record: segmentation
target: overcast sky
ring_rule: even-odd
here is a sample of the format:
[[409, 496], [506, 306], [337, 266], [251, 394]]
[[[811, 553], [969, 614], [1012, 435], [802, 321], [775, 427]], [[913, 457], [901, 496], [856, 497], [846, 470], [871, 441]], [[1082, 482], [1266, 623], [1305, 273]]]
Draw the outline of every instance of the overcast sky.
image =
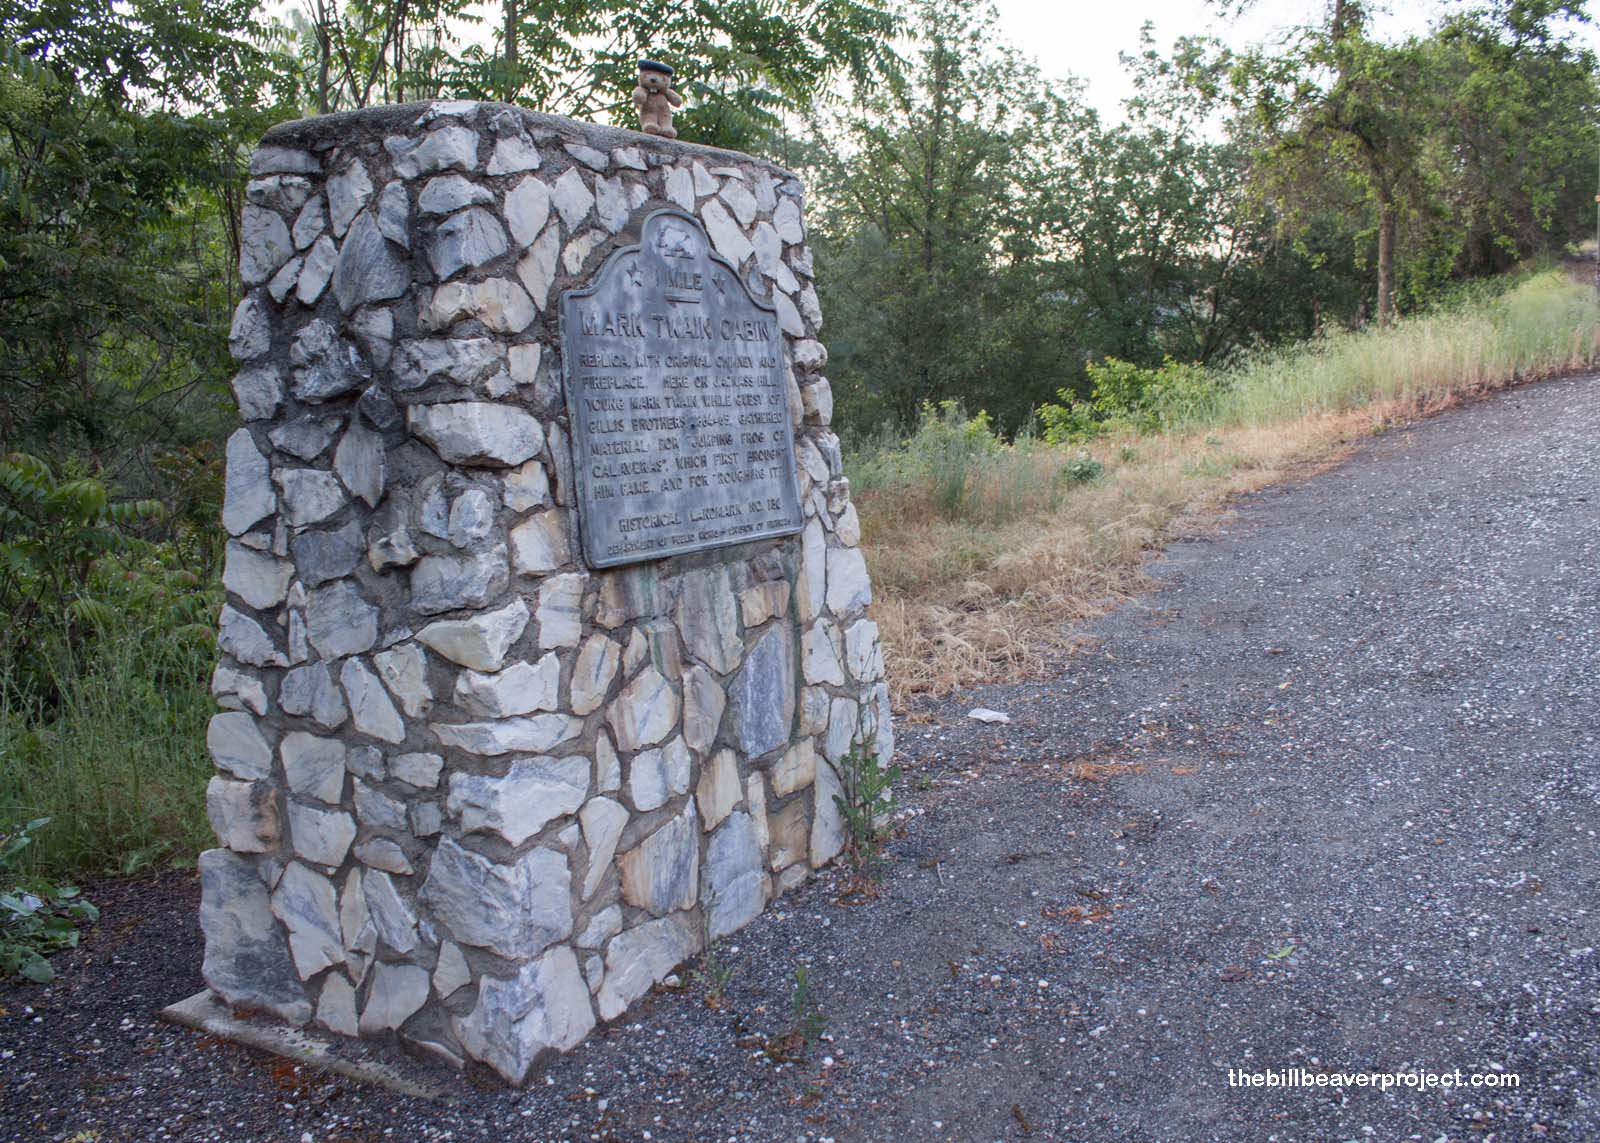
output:
[[[1142, 23], [1152, 22], [1158, 46], [1165, 51], [1179, 35], [1211, 34], [1236, 47], [1262, 42], [1286, 28], [1325, 18], [1327, 0], [1258, 0], [1243, 19], [1221, 20], [1214, 6], [1201, 0], [1102, 0], [995, 0], [1001, 16], [1001, 33], [1006, 40], [1038, 60], [1046, 74], [1070, 73], [1088, 81], [1087, 100], [1108, 116], [1119, 116], [1121, 101], [1133, 92], [1118, 64], [1119, 52], [1136, 53]], [[1389, 0], [1375, 19], [1375, 32], [1386, 38], [1424, 31], [1440, 12], [1463, 6], [1460, 0]], [[1600, 37], [1591, 27], [1584, 37], [1593, 46], [1600, 48]]]

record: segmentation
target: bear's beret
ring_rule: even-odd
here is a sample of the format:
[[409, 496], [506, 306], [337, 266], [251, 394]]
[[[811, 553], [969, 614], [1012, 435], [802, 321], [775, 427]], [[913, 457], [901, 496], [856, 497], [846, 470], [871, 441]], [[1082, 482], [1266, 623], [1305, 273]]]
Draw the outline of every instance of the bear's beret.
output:
[[675, 75], [674, 69], [669, 65], [649, 59], [640, 59], [637, 67], [641, 70], [657, 72], [670, 77]]

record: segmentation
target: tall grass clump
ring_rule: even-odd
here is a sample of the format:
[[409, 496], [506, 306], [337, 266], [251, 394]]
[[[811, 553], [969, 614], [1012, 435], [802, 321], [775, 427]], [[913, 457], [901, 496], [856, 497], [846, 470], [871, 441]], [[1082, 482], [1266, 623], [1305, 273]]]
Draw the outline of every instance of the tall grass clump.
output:
[[877, 597], [874, 608], [896, 697], [1036, 674], [1074, 638], [1074, 626], [1143, 587], [1142, 557], [1175, 527], [1201, 526], [1229, 496], [1271, 483], [1298, 466], [1335, 456], [1353, 440], [1395, 421], [1440, 408], [1463, 395], [1592, 366], [1600, 359], [1600, 328], [1593, 288], [1558, 271], [1519, 277], [1497, 294], [1479, 290], [1388, 329], [1330, 333], [1305, 343], [1249, 355], [1219, 369], [1169, 361], [1152, 368], [1111, 360], [1090, 366], [1090, 396], [1068, 395], [1040, 411], [1043, 441], [1024, 434], [1009, 443], [998, 438], [984, 416], [966, 417], [954, 403], [926, 406], [913, 434], [900, 442], [881, 438], [846, 455]]
[[206, 722], [215, 708], [208, 683], [215, 656], [213, 632], [220, 595], [214, 576], [214, 513], [201, 508], [186, 522], [150, 500], [113, 502], [103, 481], [80, 473], [57, 474], [40, 458], [15, 454], [0, 461], [0, 833], [45, 818], [21, 858], [33, 873], [63, 874], [129, 870], [158, 859], [188, 859], [206, 840], [203, 788], [210, 769], [204, 746]]

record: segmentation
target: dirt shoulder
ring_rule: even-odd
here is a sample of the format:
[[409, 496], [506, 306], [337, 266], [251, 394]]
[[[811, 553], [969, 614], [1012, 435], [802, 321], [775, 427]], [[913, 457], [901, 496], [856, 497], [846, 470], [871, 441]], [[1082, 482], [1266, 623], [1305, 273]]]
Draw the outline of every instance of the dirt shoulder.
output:
[[[187, 875], [99, 888], [104, 917], [80, 950], [58, 960], [59, 982], [0, 994], [0, 1139], [199, 1140], [852, 1140], [1580, 1140], [1600, 1137], [1596, 809], [1600, 773], [1600, 381], [1579, 378], [1518, 389], [1372, 440], [1338, 469], [1249, 497], [1220, 529], [1174, 546], [1150, 570], [1163, 586], [1091, 625], [1092, 644], [1048, 682], [983, 689], [917, 710], [900, 726], [908, 817], [880, 897], [865, 905], [839, 905], [834, 877], [794, 892], [718, 952], [729, 982], [716, 1008], [694, 975], [551, 1067], [525, 1094], [459, 1081], [460, 1101], [445, 1107], [312, 1075], [157, 1022], [156, 1009], [199, 988], [195, 887]], [[1420, 1090], [1231, 1087], [1229, 1069], [1516, 1074], [1520, 1087]], [[774, 1062], [761, 1043], [788, 1030], [794, 967], [808, 964], [826, 1036], [803, 1062]], [[1011, 713], [1010, 725], [986, 728], [964, 717], [977, 704]]]

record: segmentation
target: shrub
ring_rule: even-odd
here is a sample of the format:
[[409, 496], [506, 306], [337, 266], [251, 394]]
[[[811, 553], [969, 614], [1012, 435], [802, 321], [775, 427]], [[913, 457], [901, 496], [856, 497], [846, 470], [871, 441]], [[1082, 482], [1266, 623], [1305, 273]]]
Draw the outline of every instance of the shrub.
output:
[[41, 877], [21, 877], [16, 869], [18, 856], [32, 844], [33, 834], [49, 824], [49, 818], [40, 818], [8, 831], [0, 831], [0, 977], [19, 976], [40, 983], [48, 983], [55, 975], [46, 957], [55, 951], [76, 946], [79, 939], [78, 923], [98, 920], [98, 910], [73, 886], [54, 883]]

